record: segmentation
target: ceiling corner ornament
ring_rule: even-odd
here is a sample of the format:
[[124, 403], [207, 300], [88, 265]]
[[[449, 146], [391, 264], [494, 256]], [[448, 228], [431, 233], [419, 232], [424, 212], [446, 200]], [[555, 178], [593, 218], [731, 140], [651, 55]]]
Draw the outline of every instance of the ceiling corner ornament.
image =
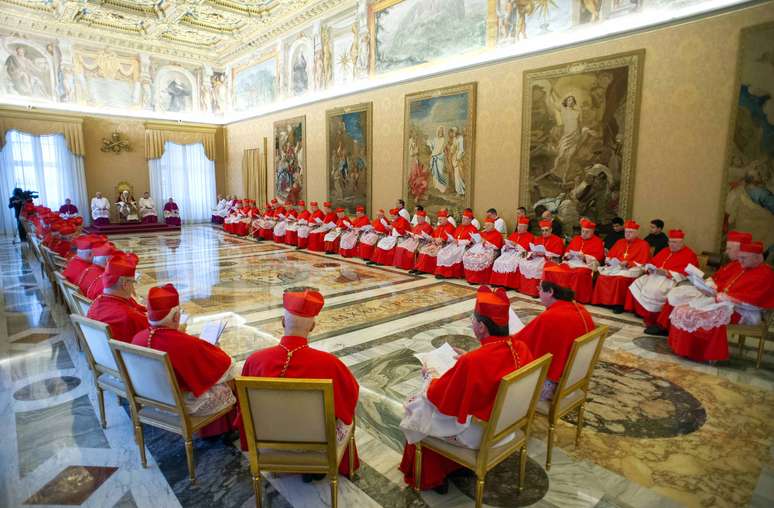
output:
[[133, 151], [128, 141], [122, 139], [121, 135], [118, 131], [114, 131], [109, 138], [103, 138], [102, 143], [101, 152], [111, 152], [117, 154], [121, 153], [123, 151]]

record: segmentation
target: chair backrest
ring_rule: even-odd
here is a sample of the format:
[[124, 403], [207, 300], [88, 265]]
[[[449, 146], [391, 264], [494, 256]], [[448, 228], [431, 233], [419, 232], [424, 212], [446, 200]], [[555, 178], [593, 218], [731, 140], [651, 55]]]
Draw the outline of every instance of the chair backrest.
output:
[[80, 314], [84, 316], [88, 314], [90, 308], [93, 302], [92, 300], [84, 296], [79, 292], [74, 292], [72, 295], [72, 299], [74, 304], [77, 309], [76, 311]]
[[64, 269], [67, 264], [67, 259], [60, 256], [54, 253], [52, 255], [52, 262], [55, 269], [55, 270], [60, 271]]
[[335, 460], [336, 452], [336, 436], [333, 397], [333, 385], [331, 380], [245, 377], [236, 377], [236, 383], [240, 408], [249, 447], [258, 449], [273, 448], [287, 449], [290, 445], [297, 449], [322, 451], [327, 450], [329, 457]]
[[80, 308], [73, 303], [72, 294], [80, 292], [79, 288], [67, 280], [61, 272], [53, 272], [58, 285], [64, 297], [66, 305], [71, 313], [80, 313]]
[[70, 318], [73, 324], [78, 330], [85, 344], [86, 350], [98, 371], [112, 373], [110, 374], [118, 376], [118, 367], [113, 354], [110, 349], [109, 342], [111, 338], [108, 324], [75, 314], [71, 314]]
[[600, 353], [609, 328], [603, 325], [576, 339], [573, 344], [562, 376], [557, 387], [555, 399], [557, 402], [564, 396], [579, 388], [586, 390]]
[[537, 402], [551, 361], [552, 355], [548, 353], [503, 377], [500, 383], [486, 431], [482, 440], [482, 450], [486, 450], [507, 435], [520, 430], [528, 435], [529, 425], [532, 420]]
[[166, 410], [185, 413], [182, 397], [172, 365], [166, 352], [113, 340], [108, 343], [115, 356], [117, 364], [128, 393], [134, 400], [144, 405], [149, 405]]

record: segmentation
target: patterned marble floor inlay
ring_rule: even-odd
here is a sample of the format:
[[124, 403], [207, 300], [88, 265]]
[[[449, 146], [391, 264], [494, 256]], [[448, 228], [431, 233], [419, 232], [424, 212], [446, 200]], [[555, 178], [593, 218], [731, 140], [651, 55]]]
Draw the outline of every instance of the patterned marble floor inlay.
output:
[[[255, 351], [276, 344], [283, 331], [280, 324], [282, 292], [291, 288], [316, 288], [327, 300], [311, 338], [315, 347], [335, 354], [352, 370], [360, 385], [356, 438], [362, 466], [354, 480], [339, 478], [340, 507], [467, 508], [474, 506], [475, 477], [462, 471], [451, 476], [448, 494], [412, 491], [398, 469], [405, 440], [399, 428], [405, 399], [421, 389], [420, 363], [414, 355], [447, 344], [469, 351], [477, 347], [470, 320], [476, 288], [463, 282], [411, 275], [396, 269], [365, 265], [362, 261], [300, 251], [287, 246], [231, 236], [211, 226], [186, 226], [180, 232], [111, 237], [119, 247], [140, 255], [138, 297], [143, 298], [151, 286], [172, 281], [181, 292], [184, 311], [191, 316], [188, 332], [196, 334], [213, 319], [229, 320], [218, 345], [238, 363]], [[529, 442], [524, 492], [517, 494], [518, 453], [486, 475], [485, 507], [593, 508], [762, 507], [774, 506], [774, 355], [767, 349], [761, 369], [754, 369], [755, 340], [740, 352], [734, 345], [731, 360], [710, 367], [673, 356], [664, 337], [643, 336], [641, 320], [630, 314], [614, 315], [609, 309], [587, 306], [596, 323], [609, 326], [609, 334], [592, 381], [580, 446], [575, 447], [575, 414], [568, 415], [557, 427], [552, 469], [545, 472], [546, 422], [537, 417]], [[144, 426], [148, 468], [142, 468], [128, 410], [111, 395], [106, 395], [107, 428], [101, 429], [91, 373], [78, 348], [63, 305], [57, 301], [30, 250], [0, 239], [0, 423], [6, 442], [0, 449], [0, 506], [67, 505], [125, 508], [165, 507], [240, 508], [255, 505], [248, 460], [238, 447], [220, 437], [194, 440], [197, 483], [189, 482], [183, 439], [168, 432]], [[279, 508], [328, 506], [329, 492], [327, 480], [305, 483], [296, 474], [269, 474], [262, 476], [263, 506]], [[509, 290], [512, 308], [527, 323], [544, 309], [538, 300]]]

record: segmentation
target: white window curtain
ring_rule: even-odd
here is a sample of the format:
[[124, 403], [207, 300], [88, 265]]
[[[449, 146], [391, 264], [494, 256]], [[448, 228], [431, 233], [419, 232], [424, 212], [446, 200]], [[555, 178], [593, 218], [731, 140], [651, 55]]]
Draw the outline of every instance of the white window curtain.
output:
[[183, 223], [191, 223], [208, 222], [211, 217], [211, 201], [216, 192], [215, 173], [214, 162], [206, 158], [203, 143], [182, 145], [166, 141], [164, 152], [161, 158], [149, 160], [150, 180], [151, 193], [155, 201], [161, 218], [164, 205], [171, 196], [180, 208], [180, 216]]
[[[74, 155], [70, 152], [64, 134], [34, 135], [10, 129], [6, 135], [6, 143], [0, 154], [0, 195], [8, 199], [15, 187], [38, 192], [39, 198], [36, 202], [57, 211], [68, 197], [77, 208], [86, 222], [90, 220], [88, 204], [83, 157]], [[11, 209], [2, 214], [2, 229], [5, 234], [12, 235], [17, 228]]]

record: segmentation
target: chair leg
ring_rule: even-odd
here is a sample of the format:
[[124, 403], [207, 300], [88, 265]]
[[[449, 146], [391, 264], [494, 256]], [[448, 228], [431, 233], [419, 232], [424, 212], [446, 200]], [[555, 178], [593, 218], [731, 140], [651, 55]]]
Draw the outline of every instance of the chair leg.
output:
[[350, 438], [348, 454], [349, 470], [349, 479], [353, 481], [355, 477], [354, 464], [354, 454], [355, 446], [354, 431]]
[[525, 481], [526, 471], [527, 448], [526, 445], [521, 448], [520, 452], [519, 479], [517, 491], [520, 495], [523, 490]]
[[553, 442], [555, 427], [554, 423], [549, 423], [547, 444], [546, 461], [546, 471], [549, 471], [551, 467], [552, 450], [553, 446]]
[[760, 369], [760, 367], [762, 360], [763, 355], [765, 348], [765, 338], [766, 337], [762, 336], [759, 339], [759, 345], [757, 354], [756, 365], [756, 369]]
[[195, 473], [195, 465], [194, 460], [192, 440], [190, 438], [185, 440], [185, 448], [187, 459], [189, 474], [190, 479], [192, 484], [196, 482]]
[[745, 336], [740, 334], [739, 337], [739, 355], [744, 358], [744, 348], [746, 340]]
[[421, 443], [417, 443], [415, 446], [415, 462], [414, 467], [415, 481], [414, 490], [419, 493], [421, 485], [422, 461], [422, 456]]
[[96, 391], [97, 393], [98, 405], [100, 417], [100, 424], [103, 429], [107, 428], [106, 427], [105, 405], [104, 400], [104, 392], [101, 388], [97, 387]]
[[136, 440], [139, 450], [141, 461], [143, 468], [147, 467], [147, 462], [144, 445], [144, 437], [142, 427], [138, 420], [135, 424], [135, 432]]
[[575, 446], [578, 447], [580, 441], [581, 433], [584, 421], [585, 406], [585, 402], [579, 406], [578, 411], [576, 433], [575, 442]]
[[483, 504], [484, 485], [485, 481], [483, 477], [478, 477], [476, 482], [475, 505], [476, 508], [481, 508]]
[[331, 475], [330, 481], [331, 497], [331, 508], [337, 508], [338, 494], [338, 482], [337, 475], [333, 474], [335, 475]]
[[261, 508], [262, 503], [262, 499], [261, 478], [260, 472], [256, 472], [256, 474], [252, 476], [253, 485], [256, 501], [256, 508]]

